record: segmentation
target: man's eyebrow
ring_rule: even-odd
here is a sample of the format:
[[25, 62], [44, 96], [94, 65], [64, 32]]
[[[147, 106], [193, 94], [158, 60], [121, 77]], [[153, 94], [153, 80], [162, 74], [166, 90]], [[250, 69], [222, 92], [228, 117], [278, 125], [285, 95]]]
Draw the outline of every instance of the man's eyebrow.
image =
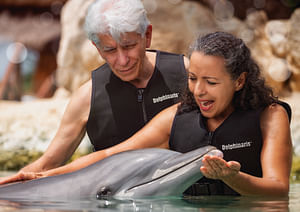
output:
[[125, 40], [123, 41], [122, 41], [118, 44], [123, 45], [129, 45], [127, 44], [131, 45], [129, 44], [135, 44], [138, 42], [135, 40]]

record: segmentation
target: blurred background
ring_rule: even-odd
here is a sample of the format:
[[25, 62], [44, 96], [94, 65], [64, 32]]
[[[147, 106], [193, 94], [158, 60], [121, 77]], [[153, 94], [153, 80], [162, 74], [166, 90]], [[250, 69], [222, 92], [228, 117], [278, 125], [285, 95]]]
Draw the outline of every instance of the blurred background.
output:
[[[40, 156], [56, 133], [62, 115], [71, 95], [78, 87], [89, 79], [91, 71], [101, 65], [103, 61], [92, 44], [88, 41], [82, 29], [85, 15], [88, 7], [93, 0], [0, 0], [0, 170], [16, 170]], [[300, 172], [300, 47], [300, 0], [143, 0], [153, 27], [153, 36], [151, 48], [173, 52], [187, 54], [189, 45], [200, 34], [216, 31], [224, 31], [229, 32], [243, 39], [250, 48], [253, 56], [261, 68], [268, 84], [272, 86], [276, 94], [291, 105], [293, 113], [291, 126], [294, 149], [294, 159], [292, 179], [299, 180]], [[86, 137], [78, 150], [74, 155], [73, 159], [90, 151], [88, 138]]]

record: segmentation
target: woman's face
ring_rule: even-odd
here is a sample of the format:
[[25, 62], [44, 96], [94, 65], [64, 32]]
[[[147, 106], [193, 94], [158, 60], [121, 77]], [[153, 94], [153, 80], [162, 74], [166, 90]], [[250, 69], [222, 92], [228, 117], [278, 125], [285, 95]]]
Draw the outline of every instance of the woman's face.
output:
[[189, 77], [189, 89], [193, 94], [196, 102], [200, 109], [202, 114], [208, 119], [223, 120], [232, 112], [234, 108], [232, 102], [233, 97], [235, 92], [243, 87], [239, 84], [239, 79], [235, 80], [232, 80], [230, 74], [226, 71], [224, 59], [222, 57], [216, 56], [205, 55], [200, 52], [196, 51], [192, 53], [190, 60]]

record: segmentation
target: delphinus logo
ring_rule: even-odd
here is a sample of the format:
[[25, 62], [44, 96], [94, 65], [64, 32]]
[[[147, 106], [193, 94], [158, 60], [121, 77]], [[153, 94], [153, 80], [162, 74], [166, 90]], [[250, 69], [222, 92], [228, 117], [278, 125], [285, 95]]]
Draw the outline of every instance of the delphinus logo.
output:
[[244, 148], [251, 147], [252, 142], [243, 142], [241, 143], [237, 143], [222, 145], [222, 149], [223, 151], [226, 150], [230, 150]]
[[155, 98], [153, 98], [153, 103], [157, 103], [162, 102], [169, 99], [177, 98], [179, 97], [179, 93], [174, 93], [165, 95]]

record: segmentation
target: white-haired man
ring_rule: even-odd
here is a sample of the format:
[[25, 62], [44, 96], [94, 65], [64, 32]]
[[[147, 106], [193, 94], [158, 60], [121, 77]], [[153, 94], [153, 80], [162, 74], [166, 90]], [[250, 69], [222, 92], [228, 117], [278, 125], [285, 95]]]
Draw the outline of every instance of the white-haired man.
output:
[[[118, 144], [128, 138], [140, 129], [153, 117], [159, 112], [169, 106], [179, 101], [180, 94], [185, 86], [186, 70], [189, 62], [183, 55], [173, 54], [165, 52], [145, 50], [151, 45], [152, 26], [149, 22], [141, 0], [96, 0], [89, 8], [85, 23], [85, 30], [88, 36], [106, 62], [104, 65], [93, 71], [91, 79], [79, 88], [73, 95], [63, 117], [57, 133], [45, 153], [36, 161], [20, 170], [16, 175], [0, 180], [0, 184], [15, 181], [34, 178], [41, 172], [61, 166], [68, 160], [77, 148], [86, 132], [90, 139], [96, 151]], [[86, 161], [87, 165], [95, 161]]]

